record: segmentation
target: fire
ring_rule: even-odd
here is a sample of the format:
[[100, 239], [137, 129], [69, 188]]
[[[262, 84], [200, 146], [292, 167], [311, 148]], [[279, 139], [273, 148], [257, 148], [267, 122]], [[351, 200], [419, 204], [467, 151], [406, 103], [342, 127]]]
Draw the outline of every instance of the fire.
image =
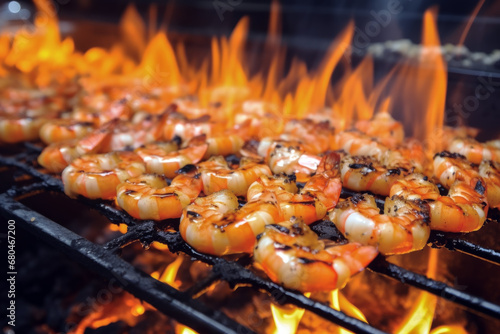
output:
[[[400, 334], [415, 333], [429, 333], [432, 323], [435, 311], [437, 301], [437, 297], [427, 292], [421, 292], [414, 305], [410, 311], [406, 319], [396, 333]], [[438, 251], [435, 249], [430, 249], [428, 264], [427, 276], [430, 278], [436, 278], [436, 272], [438, 260]]]
[[[273, 334], [296, 333], [297, 329], [302, 318], [306, 310], [300, 308], [294, 307], [281, 307], [271, 303], [271, 310], [274, 321], [275, 328], [272, 332]], [[306, 292], [304, 296], [308, 297], [312, 294]]]
[[[334, 290], [330, 293], [331, 298], [331, 302], [332, 308], [338, 311], [341, 311], [352, 317], [353, 317], [366, 323], [368, 322], [363, 313], [356, 307], [351, 303], [340, 293], [338, 289]], [[340, 327], [337, 334], [346, 334], [351, 332]]]
[[[183, 261], [183, 257], [179, 255], [174, 261], [167, 266], [161, 275], [157, 272], [152, 273], [151, 276], [177, 289], [181, 286], [181, 282], [176, 280], [177, 273]], [[193, 330], [188, 327], [178, 323], [175, 323], [175, 334], [197, 334], [197, 332]]]

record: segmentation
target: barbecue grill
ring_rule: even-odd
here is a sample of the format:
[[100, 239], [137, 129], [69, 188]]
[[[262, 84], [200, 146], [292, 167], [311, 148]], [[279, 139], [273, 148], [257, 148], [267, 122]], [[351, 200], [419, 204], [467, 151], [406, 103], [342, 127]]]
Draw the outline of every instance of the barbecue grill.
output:
[[[96, 212], [113, 224], [125, 224], [128, 228], [127, 232], [102, 244], [91, 241], [69, 229], [63, 222], [55, 222], [22, 202], [36, 195], [43, 194], [64, 193], [62, 181], [57, 177], [43, 172], [35, 162], [42, 148], [36, 143], [26, 143], [3, 149], [0, 155], [0, 165], [5, 167], [5, 179], [0, 196], [0, 211], [3, 218], [15, 220], [17, 226], [41, 239], [58, 251], [109, 280], [114, 280], [131, 294], [149, 304], [165, 315], [201, 333], [253, 333], [254, 330], [200, 300], [200, 296], [219, 282], [227, 282], [231, 288], [246, 286], [267, 293], [276, 304], [293, 306], [304, 309], [328, 321], [356, 333], [383, 333], [385, 332], [314, 299], [270, 281], [249, 268], [250, 262], [248, 257], [224, 258], [200, 253], [187, 244], [175, 229], [178, 222], [172, 221], [160, 222], [136, 220], [107, 201], [89, 200], [81, 197], [75, 200], [87, 208]], [[138, 242], [147, 248], [154, 242], [166, 245], [170, 252], [184, 254], [193, 260], [201, 261], [210, 267], [208, 276], [183, 292], [152, 277], [120, 256], [124, 249]], [[475, 314], [479, 317], [493, 321], [500, 319], [500, 307], [499, 300], [492, 302], [461, 290], [444, 282], [433, 279], [390, 262], [380, 254], [367, 268], [371, 272], [433, 294]], [[433, 231], [428, 244], [433, 248], [444, 248], [453, 252], [460, 252], [496, 266], [500, 265], [500, 251], [466, 240], [463, 235]], [[284, 38], [292, 50], [298, 49], [297, 53], [310, 58], [314, 54], [323, 52], [326, 48], [320, 40], [303, 47], [304, 37], [294, 36], [292, 32]], [[451, 69], [450, 80], [452, 85], [463, 80], [475, 89], [474, 81], [477, 77], [491, 75], [497, 78], [498, 71]], [[499, 99], [493, 98], [479, 110], [487, 117], [484, 122], [475, 121], [475, 125], [485, 128], [486, 135], [497, 134], [498, 128], [490, 124], [499, 117], [492, 110], [497, 106]], [[337, 241], [345, 240], [329, 221], [320, 221], [310, 226], [321, 238]], [[253, 3], [234, 7], [221, 22], [229, 26], [240, 13], [265, 11], [265, 4]], [[170, 27], [179, 36], [199, 37], [203, 28], [194, 30], [178, 22]], [[192, 9], [195, 13], [205, 6], [196, 1], [189, 1], [180, 6], [182, 14]], [[492, 209], [487, 223], [497, 228], [499, 213]], [[250, 41], [256, 43], [263, 39], [258, 26], [250, 37]], [[394, 62], [379, 58], [378, 69]], [[356, 193], [343, 189], [341, 197], [346, 198]], [[352, 12], [331, 6], [332, 12], [343, 13]], [[284, 6], [284, 11], [289, 11], [297, 15], [297, 8]], [[366, 11], [355, 11], [355, 16], [366, 17]], [[62, 15], [74, 19], [74, 14], [63, 11]], [[10, 180], [11, 173], [15, 174], [15, 181]], [[113, 22], [117, 17], [107, 18]], [[214, 35], [212, 30], [205, 35]], [[68, 8], [76, 5], [69, 3]]]
[[[356, 333], [384, 333], [382, 331], [312, 299], [255, 275], [241, 263], [199, 253], [182, 240], [178, 232], [167, 232], [158, 228], [154, 221], [137, 221], [108, 203], [78, 199], [83, 203], [116, 224], [124, 223], [129, 227], [127, 233], [110, 241], [103, 245], [93, 243], [20, 203], [17, 198], [40, 192], [63, 192], [62, 182], [57, 178], [41, 172], [32, 165], [40, 149], [28, 143], [22, 153], [0, 157], [0, 164], [11, 167], [32, 178], [30, 184], [21, 186], [14, 185], [0, 196], [2, 204], [1, 211], [4, 217], [15, 220], [17, 224], [28, 232], [36, 235], [83, 265], [109, 279], [116, 279], [124, 288], [135, 296], [149, 303], [160, 311], [199, 332], [212, 333], [252, 333], [252, 330], [240, 324], [218, 311], [196, 300], [197, 296], [216, 282], [222, 280], [234, 287], [238, 285], [250, 285], [255, 288], [266, 291], [279, 304], [291, 304], [303, 308]], [[197, 283], [187, 291], [181, 292], [151, 277], [120, 258], [118, 254], [121, 249], [135, 242], [149, 245], [154, 241], [167, 245], [172, 252], [180, 252], [211, 266], [211, 274], [207, 279]], [[380, 256], [367, 268], [372, 271], [429, 292], [435, 295], [453, 302], [481, 315], [500, 319], [500, 306], [488, 301], [458, 290], [451, 286], [405, 269], [389, 262], [384, 257]], [[429, 241], [432, 247], [445, 247], [450, 250], [464, 253], [500, 266], [500, 252], [439, 232], [434, 232]], [[335, 230], [320, 222], [312, 228], [324, 238], [337, 239], [342, 237]], [[353, 195], [344, 190], [343, 196]]]

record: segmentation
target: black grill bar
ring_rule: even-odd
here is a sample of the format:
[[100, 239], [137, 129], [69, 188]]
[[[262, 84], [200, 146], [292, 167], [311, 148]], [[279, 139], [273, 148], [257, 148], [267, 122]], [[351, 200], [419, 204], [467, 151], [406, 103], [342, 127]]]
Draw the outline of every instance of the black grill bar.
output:
[[442, 232], [432, 231], [429, 240], [431, 247], [438, 248], [444, 247], [448, 249], [453, 251], [455, 250], [478, 258], [500, 266], [500, 252], [492, 249], [482, 247], [465, 240], [455, 237], [449, 236]]
[[49, 219], [35, 212], [4, 194], [0, 194], [0, 200], [2, 204], [0, 211], [5, 217], [12, 219], [23, 228], [41, 238], [49, 244], [61, 250], [75, 258], [82, 264], [109, 279], [116, 279], [125, 289], [139, 298], [143, 299], [165, 314], [190, 327], [199, 332], [216, 333], [253, 333], [251, 330], [229, 318], [221, 312], [212, 310], [193, 300], [190, 296], [156, 280], [105, 249], [90, 242]]
[[500, 320], [500, 306], [485, 300], [460, 291], [442, 282], [436, 281], [425, 276], [410, 271], [388, 262], [380, 255], [367, 267], [372, 271], [385, 276], [413, 286], [431, 293], [437, 296], [464, 306], [473, 311], [487, 315]]

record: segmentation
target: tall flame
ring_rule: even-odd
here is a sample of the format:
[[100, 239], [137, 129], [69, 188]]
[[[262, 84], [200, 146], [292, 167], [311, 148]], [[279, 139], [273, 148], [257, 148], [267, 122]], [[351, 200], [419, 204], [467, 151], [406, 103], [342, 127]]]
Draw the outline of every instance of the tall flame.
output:
[[[435, 311], [437, 301], [437, 297], [427, 292], [421, 292], [418, 297], [413, 307], [410, 311], [407, 317], [400, 328], [398, 329], [396, 333], [401, 334], [409, 334], [420, 333], [425, 334], [429, 333], [432, 323]], [[438, 260], [438, 249], [430, 249], [428, 264], [427, 276], [430, 278], [435, 278]]]
[[[361, 311], [355, 306], [351, 303], [340, 293], [338, 289], [332, 291], [330, 295], [331, 299], [332, 308], [338, 311], [341, 311], [345, 313], [349, 316], [353, 317], [366, 323], [368, 323], [367, 319]], [[345, 329], [339, 327], [338, 334], [346, 334], [353, 333]]]
[[[288, 333], [292, 334], [296, 332], [300, 322], [306, 310], [296, 307], [281, 307], [271, 303], [271, 310], [274, 321], [275, 329], [271, 332], [274, 334], [283, 334]], [[308, 297], [312, 294], [306, 292], [304, 296]]]

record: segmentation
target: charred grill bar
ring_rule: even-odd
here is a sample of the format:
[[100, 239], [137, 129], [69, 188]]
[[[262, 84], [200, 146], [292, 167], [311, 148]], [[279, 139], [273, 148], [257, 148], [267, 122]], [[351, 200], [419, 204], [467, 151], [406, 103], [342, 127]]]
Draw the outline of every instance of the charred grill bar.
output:
[[[10, 157], [0, 156], [0, 165], [13, 167], [34, 179], [34, 183], [23, 187], [14, 186], [0, 196], [3, 205], [0, 209], [4, 216], [15, 219], [22, 227], [53, 245], [58, 249], [65, 252], [80, 262], [110, 279], [115, 278], [123, 285], [126, 290], [157, 308], [161, 312], [198, 331], [214, 333], [252, 333], [250, 329], [229, 318], [221, 312], [212, 310], [195, 299], [214, 283], [222, 280], [227, 282], [233, 287], [239, 284], [246, 284], [267, 292], [280, 304], [291, 304], [303, 308], [356, 333], [384, 333], [365, 323], [304, 296], [298, 292], [290, 290], [257, 276], [246, 267], [249, 263], [245, 257], [237, 261], [229, 261], [225, 259], [200, 253], [185, 243], [178, 232], [167, 232], [158, 228], [154, 221], [137, 221], [121, 211], [101, 201], [93, 201], [82, 198], [78, 200], [97, 211], [113, 223], [123, 223], [129, 226], [128, 233], [110, 241], [102, 247], [81, 237], [20, 203], [15, 199], [43, 191], [51, 191], [62, 192], [63, 186], [60, 180], [37, 170], [32, 162], [38, 153], [37, 147], [27, 143], [23, 152]], [[154, 241], [168, 245], [170, 251], [184, 253], [193, 258], [212, 266], [211, 275], [196, 284], [186, 291], [182, 292], [156, 280], [123, 260], [115, 254], [122, 248], [135, 242], [147, 245]], [[369, 270], [429, 292], [463, 306], [474, 312], [500, 319], [500, 306], [469, 294], [461, 292], [446, 284], [426, 277], [387, 262], [380, 256], [369, 266]], [[432, 233], [429, 243], [434, 247], [445, 247], [451, 250], [456, 250], [495, 264], [500, 265], [500, 255], [497, 251], [479, 246], [444, 233]], [[323, 237], [333, 239], [338, 237], [335, 231], [320, 225], [313, 229]]]

